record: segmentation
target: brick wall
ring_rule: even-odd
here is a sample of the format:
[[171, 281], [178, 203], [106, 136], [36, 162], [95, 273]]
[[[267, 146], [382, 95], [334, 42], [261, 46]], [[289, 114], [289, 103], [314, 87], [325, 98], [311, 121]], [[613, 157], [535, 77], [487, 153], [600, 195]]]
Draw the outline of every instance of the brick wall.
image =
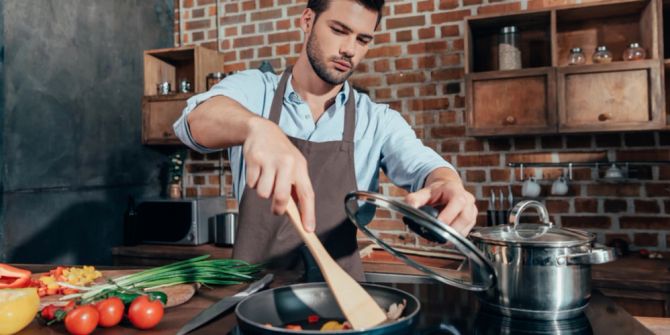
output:
[[[588, 161], [605, 158], [612, 160], [670, 160], [670, 132], [617, 133], [597, 135], [533, 136], [481, 139], [466, 137], [464, 123], [464, 16], [540, 8], [588, 1], [549, 0], [496, 1], [492, 0], [428, 0], [424, 1], [387, 1], [384, 18], [365, 61], [360, 65], [352, 79], [355, 84], [368, 90], [375, 101], [389, 104], [403, 115], [424, 142], [458, 167], [467, 187], [477, 197], [480, 210], [479, 224], [484, 223], [487, 198], [491, 190], [507, 192], [510, 183], [516, 198], [520, 196], [521, 185], [519, 171], [505, 167], [508, 162], [529, 161]], [[606, 242], [614, 238], [623, 238], [638, 248], [667, 251], [670, 246], [670, 166], [643, 166], [636, 173], [637, 179], [628, 183], [612, 184], [595, 181], [603, 169], [576, 168], [566, 196], [549, 196], [550, 183], [562, 172], [559, 168], [529, 169], [524, 174], [532, 174], [541, 179], [543, 197], [556, 224], [585, 229], [596, 233], [600, 242]], [[225, 53], [226, 72], [258, 67], [261, 60], [270, 60], [276, 70], [294, 62], [301, 48], [302, 35], [298, 27], [298, 18], [305, 6], [306, 0], [262, 0], [252, 1], [176, 0], [178, 15], [175, 24], [176, 44], [204, 44]], [[219, 169], [224, 159], [219, 154], [204, 156], [192, 153], [187, 165], [187, 195], [206, 195], [221, 192], [231, 197], [230, 173]], [[403, 226], [387, 213], [380, 213], [375, 225], [384, 231], [384, 238], [400, 246], [436, 248], [406, 232]], [[382, 179], [381, 189], [386, 195], [401, 196], [406, 193]]]

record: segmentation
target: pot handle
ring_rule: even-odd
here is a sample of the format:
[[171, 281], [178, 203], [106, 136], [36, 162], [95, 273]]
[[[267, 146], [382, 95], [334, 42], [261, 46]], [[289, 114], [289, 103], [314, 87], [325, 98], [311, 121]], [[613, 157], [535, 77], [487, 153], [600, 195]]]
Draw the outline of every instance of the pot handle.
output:
[[552, 227], [553, 223], [549, 220], [549, 216], [548, 212], [546, 208], [543, 204], [538, 201], [534, 200], [524, 200], [526, 201], [521, 201], [514, 206], [510, 213], [508, 222], [513, 225], [514, 230], [519, 224], [520, 216], [526, 209], [531, 208], [535, 208], [537, 211], [539, 216], [542, 223], [548, 226], [548, 228]]
[[559, 258], [559, 264], [562, 263], [569, 265], [601, 264], [609, 262], [616, 258], [615, 253], [613, 248], [607, 247], [600, 245], [596, 244], [593, 249], [586, 253], [582, 253], [569, 255], [564, 256], [564, 258]]

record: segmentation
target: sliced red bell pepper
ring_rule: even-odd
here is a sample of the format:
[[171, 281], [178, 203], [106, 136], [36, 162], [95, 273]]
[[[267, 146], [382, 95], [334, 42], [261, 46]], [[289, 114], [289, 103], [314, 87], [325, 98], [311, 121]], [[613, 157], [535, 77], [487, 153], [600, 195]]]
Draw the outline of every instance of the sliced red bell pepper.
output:
[[0, 263], [0, 288], [19, 288], [24, 287], [30, 283], [31, 275], [30, 271], [14, 267], [7, 264]]

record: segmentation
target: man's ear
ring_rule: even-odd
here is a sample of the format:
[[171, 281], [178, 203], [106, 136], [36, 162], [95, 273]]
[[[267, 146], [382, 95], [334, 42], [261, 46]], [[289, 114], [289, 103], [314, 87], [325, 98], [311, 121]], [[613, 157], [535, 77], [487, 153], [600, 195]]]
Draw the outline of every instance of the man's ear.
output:
[[310, 33], [313, 27], [315, 19], [316, 16], [314, 11], [310, 8], [306, 8], [303, 12], [300, 19], [300, 26], [304, 33]]

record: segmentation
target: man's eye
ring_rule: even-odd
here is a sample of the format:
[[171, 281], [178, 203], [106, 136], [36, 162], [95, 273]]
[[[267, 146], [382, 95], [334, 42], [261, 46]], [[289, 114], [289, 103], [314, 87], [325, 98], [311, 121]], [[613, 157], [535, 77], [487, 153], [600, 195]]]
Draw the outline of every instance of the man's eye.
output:
[[358, 42], [364, 45], [365, 45], [369, 44], [370, 40], [361, 38], [356, 39], [358, 40]]
[[335, 33], [340, 34], [345, 34], [345, 31], [335, 28], [331, 28]]

